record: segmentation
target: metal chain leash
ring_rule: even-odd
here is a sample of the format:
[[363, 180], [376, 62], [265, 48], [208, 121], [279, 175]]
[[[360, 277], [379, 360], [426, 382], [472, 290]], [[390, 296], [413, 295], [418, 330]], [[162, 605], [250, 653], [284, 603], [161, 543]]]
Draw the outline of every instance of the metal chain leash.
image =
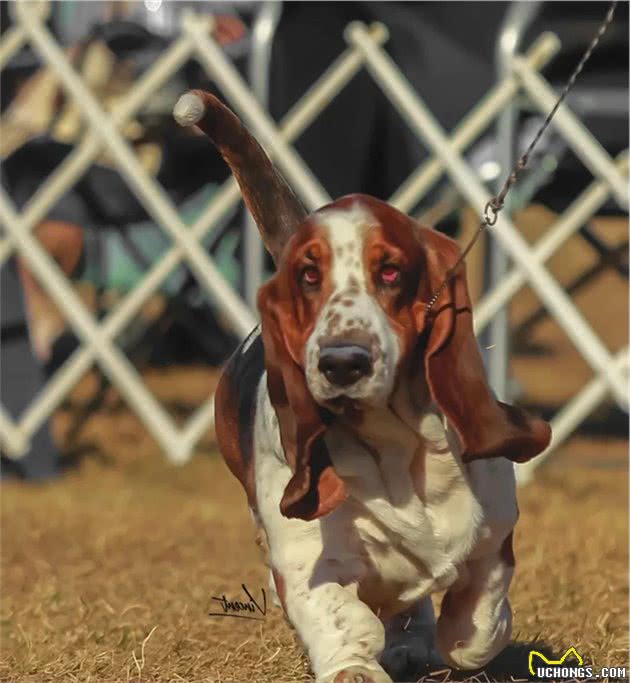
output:
[[516, 182], [518, 177], [529, 161], [530, 155], [551, 122], [554, 116], [566, 97], [612, 21], [618, 0], [612, 0], [606, 15], [592, 40], [567, 82], [564, 88], [550, 112], [525, 151], [516, 163], [512, 171], [505, 181], [500, 191], [493, 198], [489, 200], [484, 208], [483, 217], [477, 230], [473, 236], [462, 251], [454, 266], [449, 270], [444, 280], [431, 297], [426, 308], [426, 315], [431, 311], [437, 300], [456, 272], [484, 230], [495, 225], [499, 212], [503, 209], [506, 196]]

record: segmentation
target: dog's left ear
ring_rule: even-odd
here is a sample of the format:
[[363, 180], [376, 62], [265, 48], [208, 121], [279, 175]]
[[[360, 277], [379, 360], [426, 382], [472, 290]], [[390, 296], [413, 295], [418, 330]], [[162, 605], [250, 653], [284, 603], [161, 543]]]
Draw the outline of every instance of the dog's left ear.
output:
[[[495, 399], [488, 385], [480, 352], [473, 332], [472, 309], [466, 282], [465, 267], [462, 263], [441, 294], [431, 312], [427, 315], [423, 304], [419, 300], [415, 307], [416, 327], [426, 341], [424, 360], [425, 374], [432, 397], [455, 430], [461, 442], [463, 461], [502, 456], [516, 462], [525, 462], [543, 451], [551, 440], [551, 429], [546, 422], [517, 407], [500, 402]], [[460, 252], [455, 242], [435, 231], [422, 228], [419, 236], [423, 244], [430, 291], [436, 290], [456, 263]]]
[[346, 497], [345, 486], [335, 471], [324, 442], [325, 425], [322, 413], [309, 392], [298, 350], [303, 347], [292, 310], [293, 298], [287, 289], [281, 265], [275, 276], [259, 289], [258, 306], [261, 316], [268, 393], [278, 419], [280, 434], [285, 456], [293, 474], [285, 489], [280, 505], [281, 512], [285, 517], [312, 520], [327, 514], [336, 508]]

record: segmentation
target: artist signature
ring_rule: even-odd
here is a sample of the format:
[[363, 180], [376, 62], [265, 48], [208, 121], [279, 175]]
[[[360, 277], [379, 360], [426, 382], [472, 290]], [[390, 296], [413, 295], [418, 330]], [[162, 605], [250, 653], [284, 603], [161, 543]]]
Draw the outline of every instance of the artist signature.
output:
[[219, 602], [223, 612], [209, 612], [207, 616], [218, 617], [230, 617], [254, 620], [263, 620], [267, 612], [267, 603], [265, 590], [261, 588], [262, 600], [262, 607], [252, 595], [244, 583], [242, 589], [247, 597], [247, 600], [228, 600], [224, 594], [220, 597], [213, 596], [212, 600]]

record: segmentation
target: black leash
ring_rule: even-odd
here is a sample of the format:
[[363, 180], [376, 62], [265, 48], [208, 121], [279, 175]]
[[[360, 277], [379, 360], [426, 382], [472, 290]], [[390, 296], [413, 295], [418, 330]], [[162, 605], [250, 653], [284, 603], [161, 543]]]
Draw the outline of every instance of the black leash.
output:
[[506, 196], [529, 161], [529, 157], [569, 92], [612, 21], [618, 0], [612, 0], [606, 15], [592, 40], [566, 84], [558, 99], [526, 150], [516, 163], [513, 169], [498, 194], [488, 201], [484, 209], [484, 215], [476, 232], [462, 251], [454, 266], [448, 272], [444, 280], [431, 297], [426, 308], [427, 314], [431, 311], [440, 295], [453, 277], [483, 231], [488, 227], [494, 226], [497, 220], [499, 212], [503, 209]]

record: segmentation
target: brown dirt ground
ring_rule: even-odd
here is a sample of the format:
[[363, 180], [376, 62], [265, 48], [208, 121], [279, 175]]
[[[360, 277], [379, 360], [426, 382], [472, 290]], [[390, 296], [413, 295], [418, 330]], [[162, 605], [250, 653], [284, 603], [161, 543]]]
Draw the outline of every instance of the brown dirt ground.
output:
[[[133, 415], [124, 409], [115, 390], [110, 391], [103, 411], [85, 423], [79, 441], [90, 449], [79, 465], [57, 481], [42, 484], [6, 483], [2, 485], [2, 601], [0, 613], [0, 680], [23, 683], [55, 681], [242, 682], [267, 683], [309, 681], [308, 665], [280, 610], [271, 606], [263, 622], [209, 618], [213, 595], [240, 598], [242, 582], [258, 593], [267, 586], [267, 572], [254, 538], [243, 494], [214, 450], [213, 434], [207, 434], [191, 462], [183, 468], [169, 465]], [[511, 596], [514, 613], [514, 645], [470, 681], [526, 679], [527, 653], [531, 643], [557, 658], [572, 644], [594, 666], [628, 665], [628, 483], [627, 440], [587, 438], [583, 435], [568, 441], [519, 495], [521, 514], [515, 538], [517, 565]], [[517, 354], [511, 364], [524, 402], [553, 413], [593, 375], [555, 323], [543, 315], [527, 328], [526, 340], [540, 349]], [[628, 293], [626, 284], [610, 269], [594, 273], [573, 297], [613, 352], [628, 342]], [[152, 391], [180, 417], [207, 396], [216, 382], [216, 371], [173, 368], [144, 375]], [[553, 274], [566, 286], [594, 264], [594, 255], [575, 237], [551, 263]], [[533, 240], [555, 217], [541, 208], [523, 211], [518, 226]], [[525, 288], [510, 307], [513, 326], [521, 325], [537, 308], [536, 298]], [[627, 240], [627, 221], [593, 222], [598, 234], [612, 246]], [[74, 408], [88, 400], [96, 384], [90, 375], [74, 391], [70, 403]], [[69, 409], [58, 414], [54, 428], [60, 442], [68, 428]], [[446, 671], [434, 672], [436, 680], [471, 677]]]

